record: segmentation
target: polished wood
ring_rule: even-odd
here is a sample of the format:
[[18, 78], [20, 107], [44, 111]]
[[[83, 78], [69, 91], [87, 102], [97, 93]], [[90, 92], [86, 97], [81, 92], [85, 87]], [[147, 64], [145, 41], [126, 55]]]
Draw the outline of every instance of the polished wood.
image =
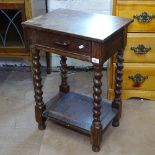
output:
[[46, 70], [47, 74], [50, 74], [51, 72], [51, 54], [50, 53], [46, 52], [46, 66], [47, 66]]
[[[38, 124], [44, 127], [44, 117], [49, 118], [65, 126], [90, 135], [92, 144], [92, 150], [96, 152], [100, 151], [100, 146], [102, 138], [102, 132], [112, 121], [116, 122], [116, 117], [121, 116], [121, 111], [116, 105], [115, 107], [116, 101], [113, 105], [101, 100], [101, 85], [102, 69], [103, 63], [116, 53], [118, 53], [118, 66], [123, 64], [121, 64], [123, 50], [127, 41], [127, 27], [133, 20], [116, 17], [97, 14], [84, 13], [79, 11], [75, 11], [66, 9], [58, 9], [45, 15], [27, 21], [22, 24], [29, 37], [29, 41], [30, 47], [34, 47], [36, 52], [33, 53], [34, 59], [33, 67], [34, 75], [34, 84], [35, 94], [37, 94], [36, 105], [40, 105], [39, 103], [41, 100], [41, 111], [36, 111], [37, 115], [41, 116], [37, 120]], [[52, 53], [61, 55], [61, 82], [59, 91], [60, 91], [58, 95], [50, 100], [45, 106], [42, 100], [42, 89], [40, 75], [39, 55], [35, 53], [41, 51]], [[76, 58], [77, 59], [87, 61], [92, 63], [94, 67], [94, 85], [93, 89], [94, 91], [93, 98], [88, 97], [75, 93], [69, 91], [69, 87], [67, 81], [67, 70], [66, 57]], [[122, 70], [119, 66], [117, 71], [120, 72]], [[116, 96], [117, 98], [121, 102], [120, 96]], [[118, 77], [122, 77], [120, 73], [118, 73]], [[119, 80], [116, 80], [117, 84], [120, 84]], [[121, 89], [120, 86], [118, 92]]]
[[[47, 111], [46, 109], [43, 113], [43, 116], [51, 119], [52, 120], [56, 121], [56, 122], [76, 131], [79, 131], [89, 136], [91, 136], [91, 129], [93, 118], [92, 112], [93, 106], [92, 101], [93, 103], [93, 99], [91, 97], [85, 96], [74, 92], [73, 92], [66, 93], [59, 93], [51, 99], [46, 103]], [[100, 118], [102, 126], [102, 132], [104, 132], [104, 131], [116, 115], [117, 114], [117, 110], [111, 108], [111, 104], [110, 102], [106, 100], [102, 100], [101, 105], [101, 114]], [[79, 114], [80, 112], [80, 116]]]
[[[125, 49], [124, 58], [125, 61], [123, 62], [132, 62], [136, 63], [134, 62], [145, 63], [155, 63], [155, 34], [153, 33], [128, 33], [128, 40], [127, 45]], [[149, 48], [151, 49], [147, 51], [149, 52], [143, 53], [139, 53], [139, 54], [134, 52], [131, 48], [134, 47], [138, 47], [140, 45], [144, 45], [146, 49], [147, 48]]]
[[[125, 100], [129, 98], [137, 98], [142, 99], [140, 98], [144, 99], [148, 99], [155, 100], [155, 98], [154, 91], [140, 90], [123, 90], [121, 91], [123, 95], [121, 97], [122, 100]], [[114, 93], [113, 89], [108, 89], [108, 99], [112, 100], [113, 99]], [[138, 98], [137, 96], [138, 93]]]
[[[31, 20], [26, 21], [24, 25], [25, 27], [34, 28], [37, 30], [39, 30], [43, 28], [46, 29], [46, 32], [53, 32], [57, 31], [57, 33], [67, 36], [73, 36], [80, 37], [80, 39], [90, 40], [90, 39], [95, 41], [102, 42], [108, 40], [109, 35], [115, 33], [115, 34], [120, 31], [120, 26], [127, 26], [129, 21], [132, 21], [129, 19], [124, 18], [121, 20], [123, 18], [118, 17], [109, 16], [101, 14], [96, 14], [82, 13], [79, 11], [75, 11], [64, 9], [59, 9], [59, 11], [55, 10], [43, 16], [38, 17]], [[111, 27], [109, 26], [114, 23], [116, 23], [114, 22], [118, 23]], [[99, 21], [102, 22], [99, 24], [95, 24]], [[104, 24], [104, 32], [103, 29], [102, 24]], [[85, 20], [89, 18], [88, 22]], [[73, 17], [77, 16], [76, 17], [76, 18]], [[71, 19], [73, 20], [68, 20]], [[94, 22], [93, 24], [91, 23]]]
[[[44, 48], [49, 47], [57, 49], [55, 50], [60, 50], [65, 51], [66, 54], [68, 54], [68, 53], [80, 55], [80, 54], [88, 56], [90, 56], [91, 52], [90, 53], [91, 49], [91, 41], [82, 39], [77, 38], [79, 37], [74, 37], [66, 36], [65, 34], [61, 34], [61, 32], [58, 36], [56, 33], [42, 32], [40, 32], [38, 35], [36, 32], [36, 41], [37, 41], [39, 45], [43, 45], [46, 47]], [[81, 49], [79, 47], [81, 45], [85, 47]], [[41, 38], [45, 38], [46, 36], [46, 39], [44, 40]], [[57, 53], [57, 51], [54, 52]]]
[[134, 21], [129, 27], [129, 32], [155, 32], [155, 18], [154, 18], [149, 22], [145, 23], [141, 23], [136, 19], [133, 18], [134, 15], [139, 15], [143, 13], [143, 12], [147, 12], [150, 15], [155, 15], [155, 1], [149, 0], [143, 1], [135, 0], [129, 1], [131, 0], [121, 1], [123, 0], [119, 0], [117, 1], [116, 10], [116, 15], [121, 17], [132, 18], [134, 19]]
[[25, 0], [25, 5], [26, 15], [26, 19], [31, 19], [32, 17], [32, 2], [31, 1], [33, 0]]
[[[46, 60], [47, 70], [47, 74], [50, 74], [52, 70], [51, 67], [51, 54], [47, 52], [46, 53]], [[45, 3], [46, 13], [48, 13], [48, 0], [45, 0]]]
[[122, 86], [122, 82], [123, 68], [123, 55], [124, 49], [119, 49], [117, 55], [116, 67], [115, 76], [115, 88], [114, 86], [115, 97], [112, 103], [112, 107], [118, 110], [118, 114], [117, 115], [114, 119], [112, 123], [113, 126], [115, 127], [119, 126], [119, 121], [121, 117], [122, 109], [121, 93]]
[[[138, 63], [124, 63], [123, 78], [122, 89], [125, 90], [148, 90], [146, 91], [153, 90], [151, 91], [155, 90], [155, 83], [151, 82], [154, 81], [155, 73], [155, 64], [148, 64], [148, 63], [144, 65], [145, 64], [140, 63], [136, 64]], [[137, 74], [141, 74], [143, 76], [148, 76], [148, 77], [145, 81], [138, 85], [134, 84], [136, 83], [130, 79], [129, 80], [129, 76], [133, 76]], [[113, 82], [112, 88], [114, 88], [114, 84]], [[115, 63], [113, 67], [115, 68]]]
[[59, 88], [60, 92], [67, 93], [69, 92], [69, 86], [67, 82], [67, 66], [66, 62], [67, 58], [65, 56], [61, 56], [61, 62], [60, 60], [61, 68], [60, 66], [61, 76], [61, 84]]
[[36, 104], [35, 109], [35, 116], [36, 120], [38, 123], [38, 128], [41, 130], [45, 129], [45, 118], [43, 118], [42, 114], [45, 109], [45, 105], [44, 104], [42, 95], [43, 95], [41, 80], [42, 80], [41, 77], [41, 72], [40, 67], [41, 65], [39, 61], [40, 59], [39, 53], [40, 51], [36, 49], [33, 49], [32, 54], [33, 60], [32, 58], [33, 72], [33, 80], [34, 84], [35, 100]]
[[[135, 21], [129, 26], [127, 38], [127, 45], [124, 52], [124, 71], [122, 87], [122, 93], [121, 97], [122, 99], [126, 99], [134, 97], [136, 97], [155, 100], [155, 98], [153, 94], [155, 94], [154, 86], [152, 83], [154, 74], [155, 50], [155, 39], [154, 28], [155, 20], [154, 16], [155, 10], [155, 1], [149, 0], [114, 0], [113, 3], [113, 15], [128, 17], [132, 17]], [[110, 59], [108, 70], [109, 71], [108, 75], [109, 79], [108, 84], [108, 98], [111, 99], [114, 97], [115, 75], [116, 59], [116, 55]], [[143, 12], [147, 12], [150, 16], [154, 17], [149, 21], [150, 17], [145, 18], [145, 16], [141, 17], [141, 19], [140, 20], [144, 19], [144, 23], [135, 18], [132, 16], [138, 14], [139, 15]], [[137, 94], [136, 92], [137, 89]]]
[[94, 89], [93, 97], [94, 101], [93, 102], [94, 106], [93, 107], [93, 120], [91, 128], [91, 140], [93, 145], [92, 146], [92, 150], [95, 150], [93, 151], [98, 152], [100, 150], [100, 146], [102, 139], [102, 126], [100, 117], [101, 115], [101, 95], [102, 91], [101, 87], [102, 85], [101, 81], [102, 75], [102, 66], [97, 64], [94, 64], [94, 82], [93, 91]]
[[116, 8], [117, 0], [113, 0], [112, 7], [112, 14], [115, 15], [116, 15]]

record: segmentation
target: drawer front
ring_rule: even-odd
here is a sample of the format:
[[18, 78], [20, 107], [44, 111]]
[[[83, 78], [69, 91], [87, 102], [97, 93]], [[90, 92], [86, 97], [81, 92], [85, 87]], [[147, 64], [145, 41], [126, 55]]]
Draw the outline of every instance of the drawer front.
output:
[[124, 62], [147, 62], [154, 63], [155, 61], [155, 34], [145, 33], [136, 33], [130, 34], [130, 33], [128, 34], [127, 45], [124, 54]]
[[50, 47], [54, 49], [61, 50], [64, 52], [67, 51], [67, 52], [76, 53], [76, 54], [90, 56], [91, 54], [91, 41], [87, 40], [83, 40], [81, 39], [68, 36], [64, 36], [63, 34], [61, 35], [57, 35], [53, 33], [52, 35], [50, 32], [50, 34], [43, 32], [44, 33], [40, 32], [39, 33], [37, 36], [36, 40], [37, 44], [44, 46], [46, 46]]
[[[124, 63], [123, 77], [122, 88], [122, 89], [127, 90], [155, 90], [155, 64], [146, 64], [138, 63], [140, 64], [132, 63]], [[115, 69], [116, 64], [113, 64], [113, 69]], [[113, 83], [113, 89], [114, 87], [114, 81]], [[115, 75], [113, 78], [113, 82], [114, 80]]]
[[129, 27], [128, 31], [131, 32], [155, 32], [155, 1], [129, 1], [123, 2], [125, 1], [119, 1], [116, 8], [116, 15], [122, 17], [130, 18], [134, 19], [134, 21]]

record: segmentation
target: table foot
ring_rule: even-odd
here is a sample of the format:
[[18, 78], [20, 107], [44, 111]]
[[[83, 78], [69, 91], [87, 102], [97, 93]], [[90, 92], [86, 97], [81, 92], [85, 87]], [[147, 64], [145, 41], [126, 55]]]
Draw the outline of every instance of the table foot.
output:
[[41, 124], [38, 124], [38, 129], [41, 130], [45, 130], [46, 128], [46, 127], [45, 123]]
[[51, 74], [51, 68], [47, 68], [46, 70], [47, 74]]
[[112, 126], [114, 127], [118, 127], [120, 124], [118, 119], [114, 118], [114, 120], [112, 122]]
[[40, 108], [37, 104], [35, 107], [35, 117], [36, 121], [38, 124], [38, 128], [39, 130], [43, 130], [46, 128], [45, 121], [46, 123], [46, 118], [42, 116], [43, 113], [45, 109], [45, 106], [41, 107]]
[[93, 144], [92, 149], [94, 152], [99, 152], [100, 150], [100, 146], [96, 146], [94, 145]]
[[60, 86], [59, 88], [60, 92], [68, 93], [70, 89], [69, 90], [69, 86], [63, 87]]
[[92, 150], [95, 152], [99, 152], [100, 150], [100, 146], [102, 139], [102, 125], [99, 123], [93, 123], [93, 125], [91, 129], [91, 136], [92, 146]]

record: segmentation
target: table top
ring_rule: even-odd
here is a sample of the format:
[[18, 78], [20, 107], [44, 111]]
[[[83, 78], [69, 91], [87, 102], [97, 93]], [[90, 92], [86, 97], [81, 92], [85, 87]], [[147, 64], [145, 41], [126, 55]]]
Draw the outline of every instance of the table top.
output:
[[131, 19], [122, 18], [114, 16], [99, 14], [86, 13], [84, 12], [66, 9], [58, 9], [49, 13], [29, 20], [25, 22], [23, 22], [23, 26], [26, 27], [30, 27], [36, 29], [50, 31], [54, 31], [63, 33], [67, 33], [69, 35], [78, 36], [96, 40], [103, 41], [116, 32], [117, 32], [124, 27], [129, 25], [132, 21]]

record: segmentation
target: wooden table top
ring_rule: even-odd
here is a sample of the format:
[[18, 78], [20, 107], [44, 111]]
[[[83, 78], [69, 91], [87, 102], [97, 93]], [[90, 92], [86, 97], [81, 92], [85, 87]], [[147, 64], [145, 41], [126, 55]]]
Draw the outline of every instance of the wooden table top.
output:
[[63, 33], [67, 33], [69, 35], [78, 36], [91, 39], [92, 40], [103, 41], [116, 32], [117, 32], [122, 28], [126, 26], [132, 22], [132, 20], [130, 19], [122, 18], [114, 16], [99, 14], [86, 13], [84, 12], [66, 9], [58, 9], [49, 13], [29, 20], [25, 22], [23, 22], [23, 26], [25, 27], [29, 27], [40, 30], [49, 31], [55, 31]]

